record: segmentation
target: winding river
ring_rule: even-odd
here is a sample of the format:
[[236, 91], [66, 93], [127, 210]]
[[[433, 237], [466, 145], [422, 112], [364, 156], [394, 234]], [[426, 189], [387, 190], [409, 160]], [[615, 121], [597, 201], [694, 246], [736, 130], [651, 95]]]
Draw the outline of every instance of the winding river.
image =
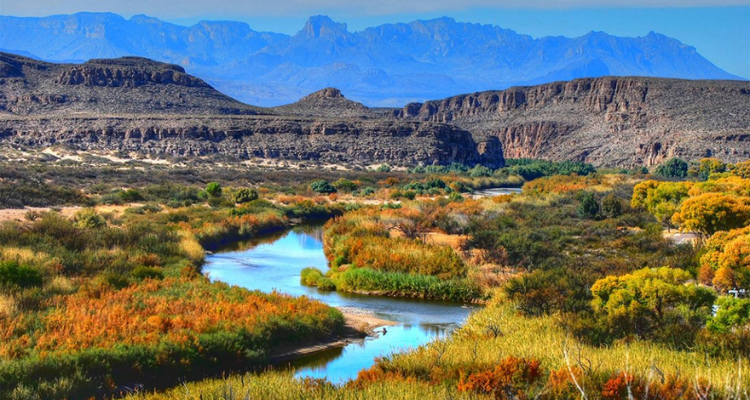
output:
[[385, 320], [396, 321], [397, 325], [388, 327], [386, 333], [338, 348], [332, 349], [295, 360], [292, 364], [298, 377], [328, 378], [331, 382], [339, 383], [356, 377], [357, 371], [372, 366], [375, 358], [394, 352], [419, 346], [448, 333], [463, 323], [471, 311], [470, 307], [454, 303], [391, 298], [322, 291], [300, 285], [300, 273], [303, 268], [313, 266], [323, 271], [327, 271], [327, 261], [323, 253], [322, 226], [305, 226], [252, 242], [237, 244], [207, 257], [207, 264], [204, 269], [212, 280], [217, 280], [254, 290], [269, 292], [275, 290], [297, 296], [303, 295], [320, 300], [331, 306], [343, 308], [354, 308]]

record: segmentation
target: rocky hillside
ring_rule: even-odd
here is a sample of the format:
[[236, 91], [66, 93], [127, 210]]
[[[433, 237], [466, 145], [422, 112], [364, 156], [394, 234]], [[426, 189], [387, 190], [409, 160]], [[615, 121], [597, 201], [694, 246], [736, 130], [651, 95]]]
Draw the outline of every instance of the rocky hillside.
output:
[[94, 60], [80, 65], [48, 63], [0, 52], [0, 144], [42, 149], [55, 144], [92, 152], [134, 152], [159, 157], [185, 157], [217, 155], [240, 159], [261, 158], [366, 165], [383, 162], [401, 165], [462, 163], [501, 166], [505, 158], [521, 157], [586, 161], [602, 167], [652, 166], [674, 156], [692, 160], [713, 156], [732, 162], [750, 158], [750, 82], [738, 81], [695, 81], [634, 77], [591, 78], [457, 96], [442, 100], [409, 104], [401, 109], [371, 109], [344, 97], [338, 89], [325, 88], [289, 105], [273, 108], [251, 107], [227, 97], [177, 66], [131, 57], [109, 60]]
[[738, 161], [750, 158], [750, 83], [743, 81], [695, 81], [634, 77], [606, 77], [586, 79], [462, 95], [441, 100], [410, 104], [393, 112], [397, 119], [448, 123], [471, 132], [478, 141], [490, 137], [499, 138], [506, 158], [530, 157], [557, 160], [580, 160], [603, 166], [622, 166], [655, 165], [668, 158], [679, 157], [691, 160], [713, 156], [729, 161]]
[[274, 159], [343, 164], [389, 163], [402, 165], [463, 163], [499, 166], [503, 164], [502, 150], [496, 138], [476, 142], [469, 132], [448, 124], [379, 117], [361, 104], [349, 101], [336, 89], [328, 89], [315, 93], [292, 105], [275, 109], [261, 109], [240, 103], [220, 93], [201, 80], [185, 73], [181, 67], [130, 57], [111, 60], [95, 60], [79, 65], [45, 63], [0, 52], [0, 144], [27, 149], [43, 149], [55, 145], [95, 153], [137, 153], [159, 158], [209, 156], [217, 156], [233, 159]]
[[18, 115], [61, 115], [73, 113], [95, 114], [136, 113], [221, 114], [258, 114], [258, 109], [239, 102], [217, 91], [204, 81], [186, 73], [182, 67], [136, 57], [102, 60], [94, 60], [81, 64], [54, 64], [6, 53], [0, 53], [0, 110]]

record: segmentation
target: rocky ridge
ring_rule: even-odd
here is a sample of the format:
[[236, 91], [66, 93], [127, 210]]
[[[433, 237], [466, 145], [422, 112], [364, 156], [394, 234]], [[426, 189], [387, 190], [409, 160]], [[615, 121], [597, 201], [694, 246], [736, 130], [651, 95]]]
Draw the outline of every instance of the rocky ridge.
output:
[[7, 53], [0, 53], [0, 112], [7, 112], [18, 115], [63, 115], [73, 113], [95, 114], [128, 113], [132, 114], [143, 113], [203, 114], [210, 113], [233, 114], [259, 114], [260, 109], [239, 102], [219, 92], [202, 80], [186, 73], [182, 67], [137, 57], [128, 57], [110, 60], [94, 60], [81, 64], [56, 64], [39, 61]]
[[750, 83], [743, 81], [698, 81], [636, 77], [580, 78], [572, 81], [469, 94], [423, 103], [412, 103], [392, 112], [396, 119], [448, 123], [472, 132], [476, 141], [491, 137], [499, 138], [506, 158], [542, 158], [554, 160], [580, 160], [602, 166], [625, 167], [657, 164], [673, 156], [693, 160], [705, 157], [715, 157], [734, 162], [750, 158]]

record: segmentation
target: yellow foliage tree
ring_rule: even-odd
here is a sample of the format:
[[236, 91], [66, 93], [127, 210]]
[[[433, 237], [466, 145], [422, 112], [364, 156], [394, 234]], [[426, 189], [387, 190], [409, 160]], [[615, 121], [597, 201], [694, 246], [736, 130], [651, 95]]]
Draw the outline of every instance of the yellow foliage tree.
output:
[[735, 195], [740, 196], [750, 196], [750, 180], [735, 176], [730, 176], [728, 177], [721, 178], [698, 183], [689, 191], [689, 195], [692, 197], [707, 193], [718, 193]]
[[634, 187], [634, 192], [631, 202], [631, 206], [635, 208], [644, 208], [658, 219], [663, 224], [671, 229], [672, 217], [679, 209], [682, 202], [689, 197], [689, 193], [693, 185], [693, 182], [659, 182], [651, 180], [640, 183]]
[[709, 236], [718, 231], [735, 229], [746, 226], [750, 220], [750, 198], [716, 193], [708, 193], [686, 199], [682, 204], [680, 211], [673, 216], [672, 221], [680, 225], [681, 230], [694, 231], [705, 237]]
[[750, 160], [746, 160], [748, 161], [741, 162], [734, 165], [731, 169], [732, 174], [743, 178], [750, 179]]
[[721, 292], [725, 292], [736, 287], [735, 276], [734, 272], [731, 268], [723, 267], [716, 272], [712, 282], [715, 289]]

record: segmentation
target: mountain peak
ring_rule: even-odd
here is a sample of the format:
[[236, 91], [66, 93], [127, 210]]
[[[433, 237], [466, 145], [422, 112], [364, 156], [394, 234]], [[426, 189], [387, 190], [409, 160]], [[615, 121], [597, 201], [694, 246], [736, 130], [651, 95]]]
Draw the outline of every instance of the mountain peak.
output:
[[308, 37], [316, 37], [335, 36], [347, 33], [347, 25], [344, 23], [338, 23], [332, 20], [330, 17], [322, 15], [316, 15], [318, 16], [313, 16], [308, 19], [301, 33]]

